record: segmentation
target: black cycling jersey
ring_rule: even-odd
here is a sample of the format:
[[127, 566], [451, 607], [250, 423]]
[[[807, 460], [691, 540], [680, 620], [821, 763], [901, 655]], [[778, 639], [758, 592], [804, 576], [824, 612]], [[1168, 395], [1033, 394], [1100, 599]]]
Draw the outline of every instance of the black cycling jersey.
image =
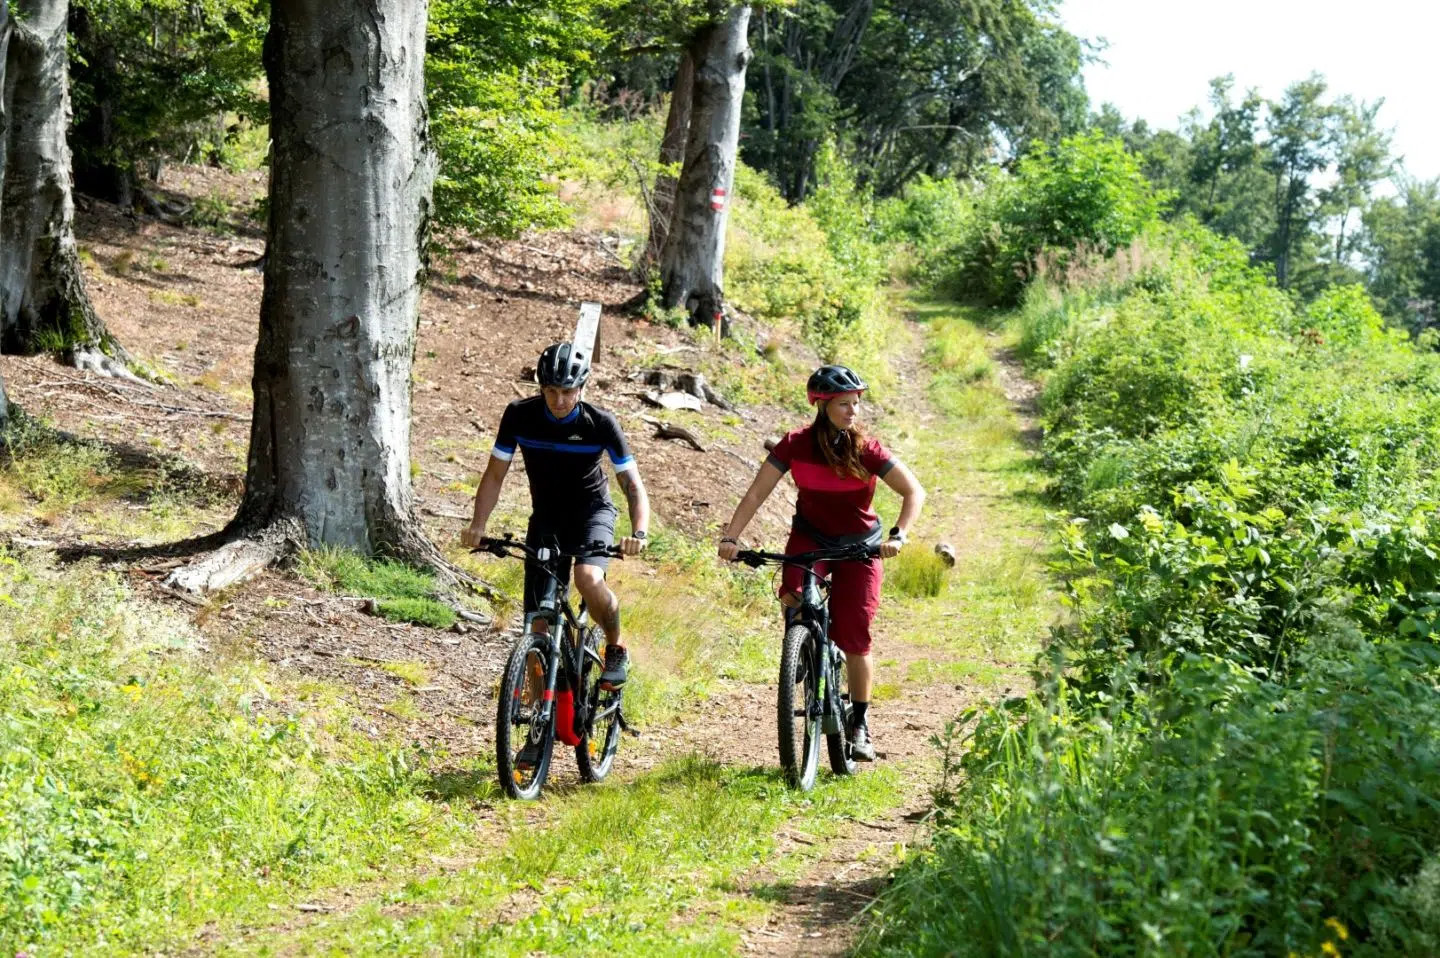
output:
[[511, 401], [503, 414], [491, 455], [509, 462], [518, 447], [523, 453], [531, 493], [533, 513], [549, 522], [559, 519], [588, 517], [601, 508], [613, 508], [601, 463], [603, 454], [608, 454], [617, 474], [634, 468], [634, 461], [620, 425], [613, 414], [582, 401], [562, 420], [550, 413], [542, 395]]

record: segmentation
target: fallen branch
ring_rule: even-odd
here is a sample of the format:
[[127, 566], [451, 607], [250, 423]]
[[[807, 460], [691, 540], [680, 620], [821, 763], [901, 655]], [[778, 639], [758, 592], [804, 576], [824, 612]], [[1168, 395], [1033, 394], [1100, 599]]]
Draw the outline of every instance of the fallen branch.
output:
[[56, 549], [56, 543], [46, 540], [29, 538], [16, 535], [12, 535], [9, 540], [12, 546], [18, 546], [29, 549]]
[[759, 469], [759, 463], [749, 459], [729, 449], [722, 449], [721, 451], [735, 459], [752, 471]]
[[643, 415], [640, 419], [656, 428], [655, 438], [664, 439], [675, 439], [687, 442], [697, 451], [704, 453], [706, 449], [694, 435], [691, 431], [683, 427], [678, 426]]
[[125, 364], [93, 347], [82, 347], [71, 350], [67, 357], [68, 363], [78, 370], [92, 372], [97, 375], [119, 379], [150, 389], [156, 388], [153, 384], [132, 372]]
[[212, 418], [220, 418], [243, 422], [251, 422], [252, 416], [219, 411], [215, 411], [186, 407], [182, 407], [159, 403], [130, 399], [122, 397], [123, 401], [141, 407], [158, 409], [162, 411], [176, 414], [193, 415]]
[[469, 521], [473, 516], [452, 512], [443, 511], [427, 507], [422, 507], [421, 511], [428, 515], [440, 518], [445, 518], [464, 521]]

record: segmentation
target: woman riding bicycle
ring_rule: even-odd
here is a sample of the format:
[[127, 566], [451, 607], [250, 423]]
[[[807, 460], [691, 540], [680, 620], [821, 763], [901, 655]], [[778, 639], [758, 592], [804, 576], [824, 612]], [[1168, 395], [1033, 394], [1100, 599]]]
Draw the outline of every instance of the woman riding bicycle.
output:
[[[733, 562], [740, 549], [738, 538], [787, 470], [791, 473], [798, 489], [797, 506], [785, 552], [792, 553], [845, 546], [862, 542], [879, 543], [881, 558], [896, 556], [922, 507], [926, 494], [914, 475], [877, 440], [866, 436], [856, 422], [866, 384], [848, 367], [827, 364], [813, 372], [807, 384], [808, 400], [818, 408], [813, 424], [788, 433], [774, 448], [738, 505], [718, 545], [720, 558]], [[871, 624], [879, 605], [883, 575], [879, 559], [833, 563], [832, 574], [830, 638], [846, 653], [848, 682], [852, 704], [852, 748], [854, 759], [873, 761], [875, 754], [867, 722], [872, 683]], [[872, 505], [877, 477], [902, 497], [900, 515], [886, 537]], [[779, 598], [788, 609], [798, 605], [803, 572], [787, 564], [782, 575]], [[830, 563], [822, 563], [815, 568], [823, 574]]]

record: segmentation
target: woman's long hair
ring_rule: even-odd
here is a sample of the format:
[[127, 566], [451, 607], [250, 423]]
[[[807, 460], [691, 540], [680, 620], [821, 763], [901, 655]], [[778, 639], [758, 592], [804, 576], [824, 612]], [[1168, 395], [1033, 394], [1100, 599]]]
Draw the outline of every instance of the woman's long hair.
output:
[[867, 480], [871, 476], [863, 465], [861, 452], [864, 447], [866, 436], [858, 425], [843, 430], [835, 426], [826, 413], [827, 400], [819, 405], [813, 429], [813, 435], [821, 456], [839, 477], [850, 476], [860, 480]]

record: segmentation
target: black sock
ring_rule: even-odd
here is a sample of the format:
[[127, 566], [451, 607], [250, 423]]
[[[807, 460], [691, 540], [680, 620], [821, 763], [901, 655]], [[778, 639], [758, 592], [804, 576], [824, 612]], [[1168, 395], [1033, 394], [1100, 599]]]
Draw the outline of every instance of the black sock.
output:
[[869, 702], [860, 702], [856, 701], [852, 703], [852, 724], [856, 727], [868, 725], [866, 720]]

